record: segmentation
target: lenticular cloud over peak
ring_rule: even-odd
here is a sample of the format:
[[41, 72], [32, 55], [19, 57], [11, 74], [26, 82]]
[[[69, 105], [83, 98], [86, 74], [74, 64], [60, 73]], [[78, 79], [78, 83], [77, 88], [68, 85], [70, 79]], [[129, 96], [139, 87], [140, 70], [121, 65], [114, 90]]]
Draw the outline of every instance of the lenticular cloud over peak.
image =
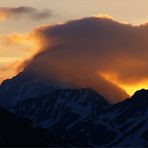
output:
[[57, 25], [48, 25], [37, 28], [30, 34], [35, 37], [40, 47], [40, 52], [36, 54], [32, 60], [25, 66], [24, 72], [29, 72], [34, 73], [38, 75], [43, 79], [50, 80], [54, 80], [65, 86], [78, 87], [90, 87], [94, 89], [107, 98], [109, 102], [113, 102], [114, 103], [122, 100], [128, 97], [127, 93], [125, 91], [114, 84], [106, 80], [102, 74], [107, 74], [116, 76], [116, 80], [120, 83], [132, 84], [137, 82], [142, 81], [148, 78], [148, 71], [147, 67], [148, 61], [148, 44], [147, 40], [148, 36], [148, 25], [134, 26], [127, 24], [123, 24], [108, 18], [89, 17], [77, 20], [70, 21], [63, 24]]

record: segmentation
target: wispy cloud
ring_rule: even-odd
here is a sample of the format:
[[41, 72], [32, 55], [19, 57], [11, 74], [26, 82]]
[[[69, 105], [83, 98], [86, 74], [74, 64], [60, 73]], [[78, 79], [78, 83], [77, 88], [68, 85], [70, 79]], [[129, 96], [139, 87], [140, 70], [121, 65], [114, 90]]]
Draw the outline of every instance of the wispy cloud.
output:
[[5, 79], [10, 78], [14, 76], [19, 72], [21, 71], [23, 67], [21, 66], [23, 62], [24, 63], [23, 66], [28, 61], [25, 61], [32, 57], [33, 56], [36, 50], [36, 48], [34, 45], [33, 38], [32, 40], [26, 32], [26, 34], [22, 34], [14, 33], [15, 34], [5, 35], [1, 35], [0, 38], [0, 83]]
[[51, 10], [47, 9], [41, 10], [39, 10], [33, 7], [20, 6], [22, 7], [0, 7], [0, 20], [3, 21], [11, 18], [18, 19], [18, 18], [20, 19], [22, 18], [34, 20], [40, 20], [48, 18], [52, 16], [52, 14]]

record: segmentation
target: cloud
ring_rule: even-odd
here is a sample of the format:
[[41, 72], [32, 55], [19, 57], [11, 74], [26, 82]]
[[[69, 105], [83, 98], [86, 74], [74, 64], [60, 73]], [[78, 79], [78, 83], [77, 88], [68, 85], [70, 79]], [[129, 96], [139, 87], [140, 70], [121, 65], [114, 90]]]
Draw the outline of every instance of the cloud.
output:
[[[135, 40], [132, 41], [130, 30], [134, 35], [135, 33], [133, 30], [134, 27], [120, 23], [108, 18], [91, 17], [67, 22], [64, 24], [50, 26], [42, 26], [34, 30], [31, 34], [33, 36], [40, 42], [40, 51], [25, 68], [24, 72], [29, 72], [34, 73], [47, 80], [51, 81], [55, 81], [65, 86], [78, 87], [91, 87], [107, 98], [109, 102], [114, 102], [120, 101], [128, 97], [127, 93], [122, 89], [105, 79], [102, 75], [103, 71], [105, 74], [106, 72], [110, 73], [114, 72], [118, 74], [118, 77], [122, 80], [122, 66], [126, 69], [126, 65], [124, 62], [124, 58], [128, 59], [128, 56], [133, 55], [128, 54], [132, 43], [135, 43]], [[136, 54], [133, 50], [133, 54]], [[121, 64], [121, 58], [123, 62]], [[132, 59], [129, 57], [130, 61]]]
[[[29, 39], [30, 39], [28, 35], [27, 34], [23, 34], [13, 33], [15, 34], [5, 35], [1, 35], [0, 37], [0, 41], [3, 45], [10, 46], [18, 44], [26, 44], [27, 43], [28, 44]], [[32, 43], [30, 40], [30, 45]]]
[[27, 53], [27, 55], [31, 55], [31, 54], [35, 53], [37, 47], [37, 43], [35, 43], [33, 37], [29, 37], [31, 36], [27, 33], [13, 33], [15, 34], [4, 35], [0, 35], [0, 44], [2, 52], [1, 51], [1, 56], [9, 56], [7, 55], [12, 56], [12, 55], [14, 56], [18, 56], [19, 54], [19, 53], [23, 56], [24, 54], [24, 57]]
[[34, 43], [32, 38], [29, 37], [29, 34], [23, 34], [13, 33], [15, 34], [5, 35], [1, 35], [0, 38], [0, 75], [0, 83], [4, 80], [14, 76], [23, 69], [22, 64], [23, 63], [24, 67], [26, 62], [37, 52], [36, 49], [35, 43]]
[[100, 14], [96, 14], [92, 15], [92, 17], [101, 18], [113, 19], [113, 17], [107, 14], [98, 13]]
[[115, 103], [124, 99], [128, 96], [124, 90], [118, 86], [125, 85], [136, 85], [143, 82], [148, 80], [148, 44], [147, 40], [148, 36], [148, 25], [144, 24], [139, 26], [135, 26], [119, 22], [107, 17], [105, 18], [96, 16], [98, 17], [90, 17], [77, 20], [73, 20], [62, 24], [54, 25], [47, 25], [41, 26], [35, 29], [29, 34], [37, 43], [40, 50], [32, 59], [32, 60], [26, 63], [25, 64], [24, 72], [34, 74], [47, 81], [53, 82], [62, 88], [67, 86], [76, 87], [91, 87], [107, 98], [109, 102]]
[[[89, 64], [94, 67], [96, 71], [101, 74], [104, 73], [109, 73], [113, 75], [122, 83], [136, 83], [141, 80], [148, 79], [148, 70], [147, 66], [148, 62], [148, 44], [147, 40], [148, 34], [148, 24], [138, 26], [134, 26], [127, 24], [120, 23], [112, 19], [93, 17], [89, 17], [91, 18], [86, 18], [65, 23], [66, 24], [51, 26], [46, 26], [40, 27], [34, 30], [32, 34], [40, 40], [42, 47], [41, 47], [44, 52], [42, 52], [35, 57], [36, 58], [43, 54], [48, 53], [49, 55], [55, 53], [62, 58], [74, 60], [74, 62], [85, 63]], [[88, 67], [88, 65], [85, 66]]]
[[[22, 61], [20, 61], [20, 60], [16, 58], [17, 59], [13, 58], [0, 58], [0, 83], [6, 79], [10, 78], [14, 76], [23, 69], [20, 68], [19, 70], [20, 65], [22, 68], [21, 64], [22, 66]], [[4, 64], [1, 64], [2, 63]]]
[[11, 18], [18, 19], [25, 18], [33, 20], [39, 20], [46, 19], [52, 16], [52, 12], [49, 10], [48, 9], [42, 10], [41, 11], [35, 8], [31, 7], [21, 6], [23, 7], [0, 7], [0, 20], [3, 21]]

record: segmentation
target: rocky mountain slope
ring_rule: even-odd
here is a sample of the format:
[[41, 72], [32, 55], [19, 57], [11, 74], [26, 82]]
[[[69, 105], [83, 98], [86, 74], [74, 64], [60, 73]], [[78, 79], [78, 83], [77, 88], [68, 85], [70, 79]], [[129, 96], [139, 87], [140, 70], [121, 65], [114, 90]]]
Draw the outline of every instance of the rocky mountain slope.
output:
[[64, 146], [117, 146], [115, 147], [124, 146], [148, 146], [148, 90], [142, 90], [135, 93], [131, 98], [124, 101], [120, 103], [114, 105], [110, 105], [99, 95], [90, 89], [74, 90], [69, 89], [65, 90], [56, 90], [48, 95], [38, 97], [22, 101], [12, 110], [20, 116], [27, 117], [33, 121], [33, 126], [40, 126], [48, 131], [49, 136], [48, 138], [54, 142]]
[[21, 116], [27, 117], [31, 120], [33, 120], [36, 125], [36, 126], [49, 127], [54, 125], [60, 121], [71, 123], [72, 126], [81, 120], [82, 120], [86, 118], [90, 118], [90, 119], [97, 115], [101, 110], [102, 108], [110, 106], [105, 100], [104, 98], [91, 89], [89, 88], [85, 88], [83, 89], [56, 89], [51, 92], [47, 95], [45, 95], [35, 98], [30, 98], [26, 100], [22, 101], [16, 106], [10, 109]]
[[[60, 81], [46, 81], [38, 79], [40, 76], [23, 72], [18, 74], [17, 76], [9, 80], [4, 81], [0, 86], [0, 106], [2, 106], [6, 109], [14, 113], [18, 116], [22, 118], [26, 118], [32, 121], [32, 128], [40, 127], [44, 129], [44, 130], [47, 135], [49, 146], [104, 146], [106, 147], [111, 146], [117, 147], [122, 146], [148, 146], [148, 101], [148, 90], [142, 90], [135, 93], [132, 97], [114, 105], [109, 104], [106, 100], [108, 99], [99, 94], [91, 88], [74, 88], [68, 87], [68, 85]], [[89, 80], [92, 82], [93, 80]]]

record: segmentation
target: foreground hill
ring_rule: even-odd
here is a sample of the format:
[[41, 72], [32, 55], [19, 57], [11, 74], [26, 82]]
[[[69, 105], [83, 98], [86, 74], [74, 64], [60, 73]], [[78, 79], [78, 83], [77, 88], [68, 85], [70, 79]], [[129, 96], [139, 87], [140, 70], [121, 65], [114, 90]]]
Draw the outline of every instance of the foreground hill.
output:
[[47, 146], [47, 141], [43, 133], [40, 129], [36, 129], [32, 128], [28, 125], [28, 120], [24, 119], [19, 119], [18, 117], [2, 108], [0, 108], [0, 146], [5, 146], [10, 147], [15, 146], [19, 147], [26, 146]]

